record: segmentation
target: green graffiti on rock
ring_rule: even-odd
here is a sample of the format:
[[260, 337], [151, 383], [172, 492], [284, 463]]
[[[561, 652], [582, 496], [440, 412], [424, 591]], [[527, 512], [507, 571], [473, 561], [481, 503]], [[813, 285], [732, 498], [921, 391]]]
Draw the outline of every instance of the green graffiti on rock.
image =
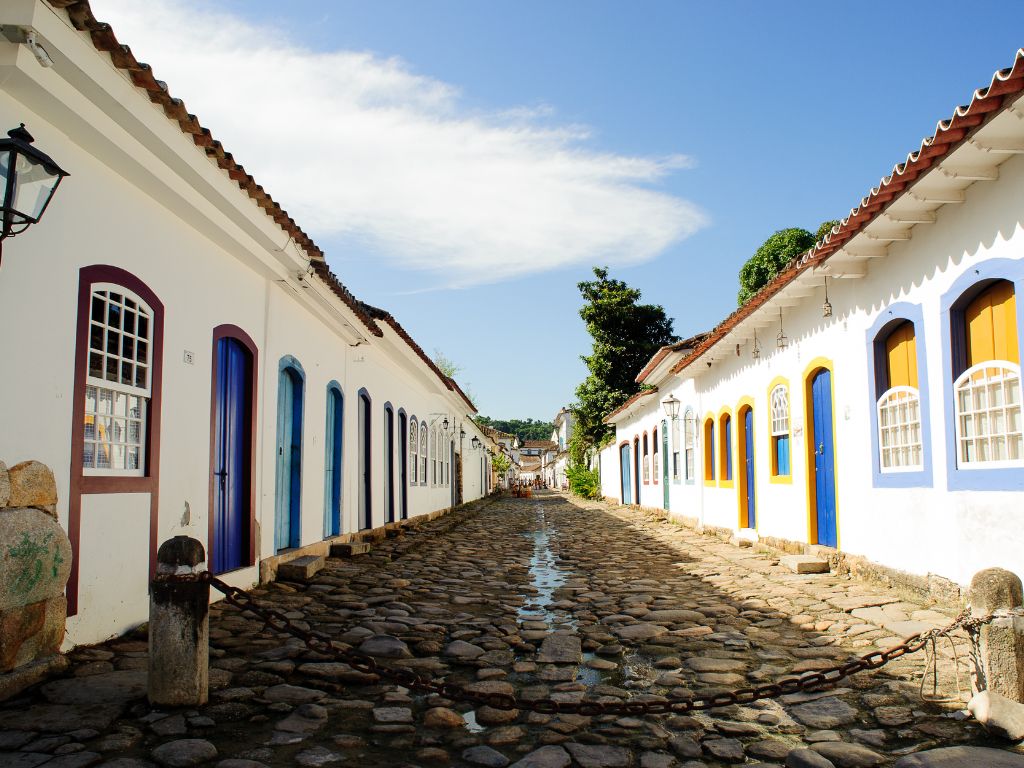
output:
[[[11, 586], [14, 593], [19, 594], [27, 594], [36, 588], [42, 580], [47, 558], [50, 554], [50, 543], [53, 538], [52, 532], [46, 534], [40, 542], [32, 540], [27, 532], [23, 532], [21, 540], [17, 545], [9, 548], [8, 553], [17, 563], [16, 574]], [[53, 574], [56, 578], [59, 564], [64, 561], [57, 546], [52, 559]]]

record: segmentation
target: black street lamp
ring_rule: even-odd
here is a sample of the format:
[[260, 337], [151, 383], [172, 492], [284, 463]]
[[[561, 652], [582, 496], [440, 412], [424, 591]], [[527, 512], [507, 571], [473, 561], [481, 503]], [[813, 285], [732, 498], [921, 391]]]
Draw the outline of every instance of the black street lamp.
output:
[[479, 438], [476, 436], [474, 436], [471, 441], [471, 445], [473, 449], [475, 449], [479, 448], [480, 444], [481, 444]]
[[0, 248], [4, 239], [18, 235], [40, 220], [62, 179], [70, 174], [58, 166], [50, 157], [32, 146], [34, 140], [22, 124], [17, 128], [8, 131], [8, 139], [0, 139], [0, 179], [2, 198], [0, 202], [0, 217], [2, 221], [0, 232]]

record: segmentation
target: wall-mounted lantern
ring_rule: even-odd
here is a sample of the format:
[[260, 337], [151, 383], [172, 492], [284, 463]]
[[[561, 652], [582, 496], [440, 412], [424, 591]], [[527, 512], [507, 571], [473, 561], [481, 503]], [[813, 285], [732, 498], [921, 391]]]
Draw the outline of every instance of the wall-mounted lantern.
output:
[[62, 169], [47, 155], [32, 146], [34, 140], [22, 124], [17, 128], [8, 131], [8, 139], [0, 139], [0, 194], [0, 217], [2, 224], [0, 231], [0, 248], [4, 239], [23, 233], [28, 227], [40, 220], [62, 179], [70, 174]]
[[471, 441], [471, 445], [473, 449], [478, 449], [481, 443], [478, 437], [474, 436]]
[[663, 400], [662, 403], [664, 411], [670, 420], [674, 422], [678, 417], [680, 402], [673, 394]]
[[823, 317], [827, 318], [832, 316], [833, 310], [832, 306], [828, 299], [827, 280], [827, 275], [824, 279], [824, 283], [825, 299], [822, 307], [823, 313]]
[[780, 306], [780, 328], [777, 337], [777, 349], [782, 350], [786, 349], [788, 345], [788, 339], [783, 330], [782, 317], [782, 309]]

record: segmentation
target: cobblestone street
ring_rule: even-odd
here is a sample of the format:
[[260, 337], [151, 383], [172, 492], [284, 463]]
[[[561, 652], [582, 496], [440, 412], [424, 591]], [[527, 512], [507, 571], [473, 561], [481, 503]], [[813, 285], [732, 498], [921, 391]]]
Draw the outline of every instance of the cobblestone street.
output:
[[[254, 595], [290, 612], [289, 617], [392, 663], [481, 690], [568, 702], [586, 697], [606, 701], [728, 690], [832, 666], [928, 627], [948, 624], [952, 617], [845, 576], [792, 574], [773, 558], [633, 510], [543, 493], [532, 499], [501, 498], [472, 511], [454, 513], [374, 545], [373, 553], [348, 560], [334, 559], [307, 584], [279, 582], [255, 590]], [[816, 767], [891, 765], [900, 755], [934, 746], [986, 743], [974, 721], [960, 717], [961, 703], [924, 703], [918, 694], [926, 654], [903, 657], [876, 671], [859, 673], [834, 690], [802, 693], [685, 716], [666, 714], [640, 716], [542, 714], [469, 706], [401, 690], [306, 649], [298, 639], [268, 631], [254, 618], [220, 602], [211, 611], [211, 703], [196, 711], [155, 711], [145, 701], [146, 641], [138, 636], [72, 652], [71, 673], [4, 704], [0, 712], [0, 765], [57, 768], [214, 765], [230, 768], [302, 765], [452, 765], [597, 768], [767, 764]], [[949, 649], [942, 647], [941, 692], [955, 695]], [[962, 686], [969, 688], [962, 659]]]

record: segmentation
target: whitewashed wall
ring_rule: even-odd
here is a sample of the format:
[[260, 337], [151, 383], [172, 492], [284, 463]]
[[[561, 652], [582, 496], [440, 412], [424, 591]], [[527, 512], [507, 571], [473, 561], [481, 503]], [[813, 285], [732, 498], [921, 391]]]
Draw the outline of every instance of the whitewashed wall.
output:
[[[748, 344], [736, 354], [734, 340], [727, 339], [710, 353], [618, 419], [616, 443], [602, 451], [602, 486], [606, 496], [621, 499], [618, 445], [662, 425], [662, 400], [672, 393], [681, 401], [680, 417], [690, 405], [702, 419], [727, 407], [732, 415], [734, 487], [703, 483], [703, 432], [698, 428], [695, 484], [670, 484], [670, 512], [700, 518], [705, 524], [736, 529], [740, 525], [737, 412], [745, 397], [753, 401], [757, 526], [758, 534], [808, 542], [810, 513], [807, 489], [805, 381], [812, 368], [827, 360], [833, 371], [838, 547], [888, 566], [918, 574], [935, 573], [965, 584], [981, 568], [999, 566], [1024, 574], [1024, 536], [1018, 523], [1022, 490], [951, 490], [946, 458], [953, 445], [946, 414], [953, 407], [943, 393], [947, 372], [941, 343], [950, 333], [940, 312], [940, 300], [957, 280], [977, 270], [984, 278], [986, 262], [993, 259], [1024, 260], [1024, 219], [1019, 200], [1024, 199], [1024, 159], [1018, 156], [1001, 165], [998, 181], [970, 186], [964, 204], [941, 207], [935, 224], [914, 227], [912, 240], [891, 244], [888, 257], [872, 260], [866, 278], [828, 281], [834, 317], [822, 318], [823, 291], [784, 311], [783, 324], [790, 343], [784, 351], [775, 350], [774, 331], [761, 337], [762, 357], [753, 361]], [[926, 350], [927, 372], [920, 372], [922, 389], [927, 388], [932, 451], [930, 487], [877, 488], [872, 473], [873, 451], [871, 412], [874, 406], [874, 382], [868, 378], [869, 328], [897, 301], [920, 305], [924, 321], [917, 340]], [[779, 376], [788, 378], [791, 421], [791, 482], [769, 482], [769, 385]], [[641, 505], [663, 507], [662, 486], [641, 484]]]
[[[357, 531], [357, 392], [364, 387], [372, 397], [373, 525], [384, 524], [384, 403], [394, 405], [397, 452], [399, 408], [419, 418], [445, 413], [453, 424], [469, 424], [466, 404], [446, 387], [388, 326], [378, 340], [339, 302], [327, 311], [280, 282], [302, 264], [300, 253], [277, 251], [287, 236], [102, 56], [82, 36], [57, 21], [43, 5], [34, 24], [44, 29], [51, 46], [76, 61], [78, 82], [66, 81], [56, 70], [42, 70], [23, 46], [0, 45], [0, 129], [26, 123], [40, 147], [70, 172], [41, 223], [18, 238], [5, 241], [0, 274], [0, 327], [5, 328], [0, 385], [4, 427], [0, 432], [0, 458], [10, 464], [33, 457], [53, 468], [57, 479], [60, 521], [67, 527], [79, 268], [103, 263], [127, 270], [146, 284], [165, 306], [157, 542], [183, 532], [207, 543], [209, 519], [212, 331], [226, 322], [243, 328], [257, 345], [256, 502], [256, 561], [273, 555], [278, 362], [286, 354], [298, 359], [305, 371], [301, 545], [324, 539], [324, 448], [327, 382], [338, 380], [344, 392], [343, 532]], [[148, 493], [83, 495], [79, 552], [79, 611], [68, 622], [68, 645], [96, 642], [146, 620], [150, 545], [150, 501]], [[409, 515], [421, 515], [450, 506], [451, 487], [429, 484], [408, 489]], [[484, 455], [469, 448], [473, 427], [461, 445], [455, 429], [456, 450], [466, 451], [464, 501], [479, 498], [484, 493], [477, 461]], [[256, 565], [226, 575], [235, 584], [252, 584], [259, 578]], [[353, 348], [346, 322], [369, 340]], [[125, 106], [132, 115], [102, 108], [107, 97]], [[94, 87], [87, 99], [81, 89], [87, 83]]]

